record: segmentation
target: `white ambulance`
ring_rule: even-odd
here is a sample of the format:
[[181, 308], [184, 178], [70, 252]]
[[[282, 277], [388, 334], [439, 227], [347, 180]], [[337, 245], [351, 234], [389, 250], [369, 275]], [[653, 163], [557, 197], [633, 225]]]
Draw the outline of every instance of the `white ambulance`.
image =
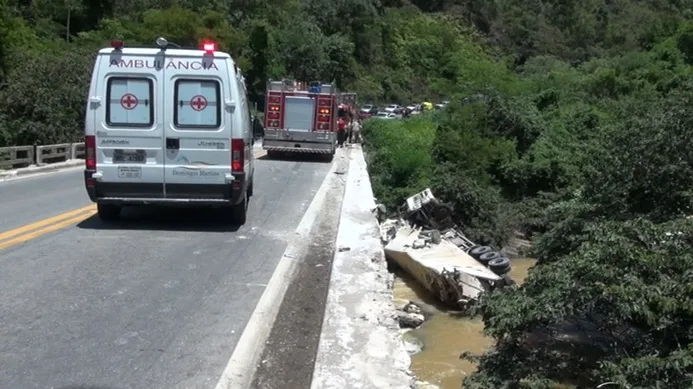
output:
[[119, 218], [122, 206], [151, 204], [216, 206], [225, 208], [232, 223], [245, 224], [249, 196], [253, 193], [254, 164], [252, 123], [244, 77], [229, 54], [217, 51], [214, 43], [203, 43], [202, 49], [182, 49], [160, 37], [155, 48], [124, 47], [123, 41], [113, 41], [111, 48], [100, 49], [96, 60], [89, 90], [85, 124], [85, 140], [86, 156], [85, 185], [90, 199], [97, 204], [99, 216], [106, 221]]

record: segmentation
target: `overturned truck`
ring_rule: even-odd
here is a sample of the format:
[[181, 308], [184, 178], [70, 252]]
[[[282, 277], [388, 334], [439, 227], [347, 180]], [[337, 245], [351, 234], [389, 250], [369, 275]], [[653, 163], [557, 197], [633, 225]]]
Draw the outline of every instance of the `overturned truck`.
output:
[[494, 288], [514, 284], [507, 274], [511, 269], [510, 259], [488, 246], [480, 246], [469, 240], [451, 220], [451, 209], [437, 200], [429, 188], [407, 199], [401, 210], [401, 218], [385, 220], [381, 225], [381, 237], [385, 246], [386, 256], [411, 275], [443, 303], [465, 311], [484, 292]]

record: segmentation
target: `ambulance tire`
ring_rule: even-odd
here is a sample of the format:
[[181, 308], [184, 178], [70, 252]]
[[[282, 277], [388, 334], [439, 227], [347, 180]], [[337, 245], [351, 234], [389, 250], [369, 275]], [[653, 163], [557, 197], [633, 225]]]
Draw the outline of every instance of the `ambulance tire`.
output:
[[253, 196], [254, 190], [253, 184], [254, 180], [252, 179], [251, 179], [248, 186], [247, 192], [247, 196], [249, 197]]
[[122, 211], [122, 207], [117, 205], [111, 204], [97, 204], [97, 212], [100, 219], [104, 221], [111, 221], [118, 220]]
[[230, 206], [230, 213], [231, 221], [239, 226], [246, 224], [247, 217], [248, 193], [246, 192], [243, 197], [243, 199], [240, 203]]

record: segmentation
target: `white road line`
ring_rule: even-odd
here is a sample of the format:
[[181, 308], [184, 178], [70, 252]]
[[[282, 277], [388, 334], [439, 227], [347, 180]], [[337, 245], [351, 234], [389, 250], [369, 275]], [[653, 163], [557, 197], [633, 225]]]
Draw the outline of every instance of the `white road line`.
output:
[[325, 203], [327, 193], [337, 180], [344, 179], [339, 175], [334, 173], [339, 164], [338, 158], [349, 158], [343, 151], [338, 150], [331, 168], [299, 224], [291, 241], [296, 243], [290, 243], [279, 262], [241, 336], [229, 361], [217, 384], [215, 389], [250, 389], [259, 360], [263, 352], [272, 327], [288, 287], [295, 277], [299, 259], [310, 247], [310, 233], [314, 223], [321, 209]]

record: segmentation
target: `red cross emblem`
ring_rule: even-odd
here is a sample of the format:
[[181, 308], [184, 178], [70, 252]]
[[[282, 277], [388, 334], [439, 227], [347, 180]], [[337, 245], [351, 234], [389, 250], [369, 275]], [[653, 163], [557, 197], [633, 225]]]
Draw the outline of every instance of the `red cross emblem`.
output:
[[120, 103], [123, 108], [127, 110], [131, 110], [137, 107], [139, 102], [136, 96], [132, 94], [128, 93], [124, 95], [120, 98]]
[[198, 111], [198, 112], [203, 110], [207, 107], [208, 103], [207, 99], [204, 96], [200, 95], [196, 95], [190, 100], [190, 104], [193, 110]]

